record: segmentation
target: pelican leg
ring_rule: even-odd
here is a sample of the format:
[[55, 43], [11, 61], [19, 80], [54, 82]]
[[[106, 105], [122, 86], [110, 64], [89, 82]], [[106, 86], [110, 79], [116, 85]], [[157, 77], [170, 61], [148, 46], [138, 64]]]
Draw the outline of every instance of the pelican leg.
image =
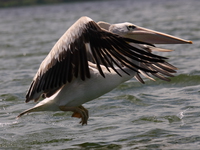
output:
[[72, 111], [73, 112], [72, 117], [82, 118], [81, 119], [80, 123], [83, 125], [86, 124], [87, 126], [87, 122], [89, 117], [88, 110], [81, 105], [77, 107], [70, 107], [62, 106], [58, 107], [61, 109], [59, 110], [66, 111]]

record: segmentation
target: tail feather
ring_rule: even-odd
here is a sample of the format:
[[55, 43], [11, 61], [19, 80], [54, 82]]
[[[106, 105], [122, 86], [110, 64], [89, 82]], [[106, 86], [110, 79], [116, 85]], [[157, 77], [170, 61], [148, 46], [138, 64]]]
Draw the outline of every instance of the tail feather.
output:
[[39, 107], [35, 107], [28, 109], [24, 111], [17, 116], [17, 118], [21, 118], [20, 117], [31, 112], [34, 112], [39, 111], [38, 108]]
[[56, 111], [60, 110], [58, 105], [54, 103], [54, 97], [49, 97], [51, 98], [47, 98], [40, 102], [38, 104], [31, 108], [24, 111], [17, 116], [17, 118], [18, 118], [24, 115], [25, 114], [32, 112], [47, 111]]

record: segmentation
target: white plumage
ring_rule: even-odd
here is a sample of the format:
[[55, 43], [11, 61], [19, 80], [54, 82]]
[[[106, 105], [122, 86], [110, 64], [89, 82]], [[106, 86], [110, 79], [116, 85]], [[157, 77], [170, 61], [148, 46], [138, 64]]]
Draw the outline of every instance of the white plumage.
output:
[[165, 61], [166, 58], [153, 54], [152, 51], [172, 51], [170, 50], [155, 47], [153, 44], [177, 44], [192, 43], [191, 41], [187, 41], [173, 36], [147, 29], [129, 23], [111, 24], [104, 22], [100, 22], [96, 23], [91, 19], [87, 17], [82, 17], [70, 27], [58, 41], [41, 64], [34, 78], [26, 95], [26, 103], [32, 100], [37, 101], [42, 97], [45, 98], [35, 106], [21, 113], [18, 117], [19, 117], [27, 113], [41, 111], [56, 111], [60, 110], [73, 112], [72, 117], [76, 117], [81, 118], [82, 125], [87, 123], [89, 117], [88, 110], [81, 105], [96, 98], [110, 91], [122, 83], [134, 77], [139, 81], [145, 83], [140, 76], [140, 74], [153, 80], [152, 75], [164, 80], [169, 81], [168, 76], [173, 76], [172, 73], [175, 73], [176, 68]]

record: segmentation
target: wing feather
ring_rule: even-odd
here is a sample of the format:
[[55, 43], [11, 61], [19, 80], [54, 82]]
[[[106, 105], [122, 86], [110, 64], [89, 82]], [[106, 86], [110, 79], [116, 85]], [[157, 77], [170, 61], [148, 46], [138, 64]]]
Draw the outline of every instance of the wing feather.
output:
[[[115, 72], [121, 76], [116, 70], [116, 66], [128, 74], [123, 68], [122, 66], [128, 67], [136, 72], [141, 73], [137, 70], [154, 74], [160, 78], [167, 80], [164, 76], [156, 73], [166, 67], [169, 71], [174, 69], [167, 64], [165, 64], [164, 57], [153, 54], [145, 50], [132, 46], [127, 43], [131, 42], [139, 44], [148, 44], [138, 41], [126, 38], [120, 37], [120, 36], [102, 29], [91, 19], [87, 17], [82, 17], [70, 27], [62, 37], [61, 37], [41, 64], [34, 78], [26, 95], [26, 102], [29, 102], [31, 100], [37, 101], [41, 96], [48, 97], [52, 95], [66, 84], [71, 82], [75, 78], [79, 78], [84, 81], [86, 78], [90, 78], [89, 62], [94, 62], [101, 75], [105, 77], [100, 65], [104, 65], [108, 71], [110, 66]], [[151, 63], [157, 63], [159, 67], [154, 66], [148, 67], [138, 65], [137, 61], [146, 64]], [[137, 75], [136, 78], [141, 82], [143, 82], [138, 73]], [[149, 44], [152, 47], [154, 46]]]

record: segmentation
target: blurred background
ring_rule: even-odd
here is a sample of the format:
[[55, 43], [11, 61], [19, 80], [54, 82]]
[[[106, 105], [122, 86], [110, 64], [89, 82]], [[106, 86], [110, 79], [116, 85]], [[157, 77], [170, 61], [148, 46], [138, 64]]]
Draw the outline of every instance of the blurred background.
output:
[[[70, 2], [74, 2], [89, 1], [87, 0], [1, 0], [0, 3], [0, 7], [8, 7], [23, 6], [37, 5], [52, 4], [61, 3]], [[94, 1], [96, 0], [92, 0]]]

